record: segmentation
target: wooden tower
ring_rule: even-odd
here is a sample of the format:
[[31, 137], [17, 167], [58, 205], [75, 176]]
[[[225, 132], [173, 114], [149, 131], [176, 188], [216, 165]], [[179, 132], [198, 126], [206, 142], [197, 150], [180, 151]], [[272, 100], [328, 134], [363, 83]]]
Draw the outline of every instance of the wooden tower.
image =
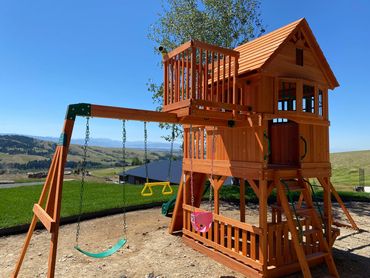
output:
[[[168, 53], [164, 58], [164, 100], [163, 111], [174, 113], [185, 119], [200, 117], [228, 121], [229, 127], [213, 126], [191, 125], [184, 126], [184, 148], [183, 175], [169, 233], [181, 231], [185, 242], [197, 250], [232, 268], [249, 276], [276, 277], [302, 270], [304, 277], [311, 277], [309, 266], [325, 262], [331, 275], [338, 276], [331, 251], [335, 238], [339, 235], [339, 230], [332, 227], [331, 192], [335, 192], [330, 181], [331, 169], [329, 152], [328, 90], [337, 87], [338, 83], [305, 19], [301, 19], [286, 26], [231, 50], [217, 47], [196, 41], [189, 42]], [[199, 233], [192, 228], [190, 217], [192, 210], [200, 211], [199, 205], [204, 184], [208, 178], [214, 190], [213, 225], [207, 233]], [[223, 183], [229, 175], [240, 180], [240, 220], [231, 219], [219, 214], [219, 193]], [[259, 200], [259, 226], [245, 223], [244, 182], [251, 186]], [[309, 179], [317, 178], [324, 192], [324, 204], [322, 218], [314, 207]], [[299, 204], [289, 203], [289, 194], [292, 190], [301, 192]], [[274, 188], [277, 193], [277, 203], [269, 207], [266, 201]], [[190, 183], [193, 172], [194, 196], [194, 207], [191, 206]], [[214, 160], [211, 159], [211, 140], [215, 140]]]

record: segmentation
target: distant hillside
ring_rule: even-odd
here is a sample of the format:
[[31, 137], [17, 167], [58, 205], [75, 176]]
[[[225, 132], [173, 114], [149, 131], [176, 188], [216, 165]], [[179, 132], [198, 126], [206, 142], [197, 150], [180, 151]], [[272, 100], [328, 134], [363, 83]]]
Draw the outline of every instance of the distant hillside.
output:
[[332, 172], [332, 181], [336, 186], [338, 188], [351, 187], [359, 185], [359, 168], [363, 168], [365, 171], [365, 184], [370, 186], [370, 150], [363, 151], [357, 151], [334, 153], [331, 154]]
[[[19, 135], [0, 135], [0, 169], [16, 169], [20, 170], [41, 169], [46, 169], [48, 168], [56, 146], [55, 142], [46, 141]], [[119, 148], [108, 148], [92, 146], [88, 148], [87, 157], [89, 167], [108, 167], [120, 165], [122, 158], [122, 150]], [[69, 151], [67, 166], [68, 167], [76, 168], [81, 161], [83, 153], [83, 149], [81, 145], [74, 145], [72, 144]], [[127, 163], [131, 163], [133, 159], [143, 161], [144, 155], [144, 151], [142, 150], [126, 148]], [[169, 156], [169, 151], [148, 150], [148, 158], [151, 160], [163, 159]]]
[[[95, 146], [109, 148], [119, 148], [122, 146], [122, 142], [118, 140], [114, 140], [106, 138], [91, 138], [89, 143], [91, 146]], [[148, 141], [147, 143], [148, 149], [159, 150], [170, 150], [170, 142], [156, 142]], [[144, 149], [144, 141], [126, 141], [126, 148], [139, 149]], [[54, 142], [58, 142], [59, 138], [53, 137], [28, 136], [30, 137], [45, 141]], [[84, 143], [84, 139], [80, 139], [72, 139], [72, 144], [83, 145]], [[181, 146], [174, 142], [174, 149], [179, 150]]]

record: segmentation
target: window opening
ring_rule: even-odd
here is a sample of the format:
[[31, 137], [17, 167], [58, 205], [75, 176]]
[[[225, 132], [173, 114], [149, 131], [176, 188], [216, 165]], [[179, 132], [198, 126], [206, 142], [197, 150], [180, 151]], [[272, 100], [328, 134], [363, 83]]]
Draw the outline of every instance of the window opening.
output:
[[296, 49], [296, 64], [300, 66], [303, 66], [303, 49], [297, 48]]
[[319, 89], [318, 94], [318, 112], [319, 116], [323, 116], [323, 91]]
[[278, 99], [278, 110], [281, 111], [296, 111], [296, 83], [294, 82], [289, 82], [282, 81], [280, 84]]
[[302, 106], [303, 112], [312, 113], [314, 113], [315, 97], [315, 87], [313, 86], [303, 84], [303, 93]]

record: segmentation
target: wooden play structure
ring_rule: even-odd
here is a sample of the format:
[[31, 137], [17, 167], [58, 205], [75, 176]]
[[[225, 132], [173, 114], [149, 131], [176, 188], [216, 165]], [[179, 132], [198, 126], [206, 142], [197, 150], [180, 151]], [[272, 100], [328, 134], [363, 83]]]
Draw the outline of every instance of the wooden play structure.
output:
[[[76, 116], [172, 123], [184, 125], [183, 174], [170, 227], [170, 233], [181, 232], [184, 242], [193, 248], [226, 265], [250, 277], [278, 277], [302, 270], [304, 277], [311, 277], [310, 267], [325, 262], [329, 272], [334, 277], [339, 277], [332, 255], [332, 247], [339, 231], [334, 225], [331, 200], [331, 195], [338, 199], [353, 228], [357, 227], [330, 182], [331, 170], [329, 155], [328, 91], [337, 87], [338, 83], [305, 19], [302, 19], [231, 50], [192, 40], [163, 55], [164, 73], [163, 112], [84, 104], [69, 105], [60, 142], [57, 147], [39, 202], [33, 208], [34, 215], [18, 262], [12, 277], [17, 277], [37, 221], [40, 220], [51, 235], [48, 273], [48, 277], [54, 277], [60, 217], [63, 179], [63, 172]], [[224, 181], [231, 176], [240, 181], [240, 218], [234, 219], [224, 216], [220, 211], [219, 193]], [[245, 222], [245, 185], [251, 186], [259, 201], [259, 221], [257, 226]], [[323, 210], [317, 210], [311, 180], [316, 180], [323, 192]], [[205, 184], [208, 179], [211, 185], [210, 206], [200, 207]], [[277, 198], [276, 204], [268, 204], [268, 198], [275, 189]], [[300, 192], [299, 201], [292, 199], [292, 192]]]

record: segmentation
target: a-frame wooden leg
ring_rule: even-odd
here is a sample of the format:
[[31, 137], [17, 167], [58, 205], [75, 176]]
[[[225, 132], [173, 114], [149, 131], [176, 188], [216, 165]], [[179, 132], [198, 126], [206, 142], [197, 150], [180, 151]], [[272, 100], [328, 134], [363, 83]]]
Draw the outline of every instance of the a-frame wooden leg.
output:
[[333, 194], [340, 206], [342, 210], [345, 214], [348, 220], [351, 224], [352, 228], [355, 230], [359, 230], [358, 226], [357, 225], [350, 214], [343, 202], [339, 195], [332, 184], [330, 180], [328, 180], [328, 181], [330, 188], [331, 193]]
[[[64, 168], [73, 127], [74, 120], [66, 120], [65, 123], [62, 134], [64, 139], [62, 145], [58, 145], [54, 154], [51, 165], [38, 202], [34, 208], [34, 213], [27, 235], [14, 271], [11, 277], [17, 277], [21, 267], [31, 239], [37, 222], [39, 218], [51, 233], [51, 240], [48, 269], [48, 277], [54, 277], [57, 247], [58, 234], [60, 221], [61, 197], [64, 174]], [[45, 224], [45, 215], [48, 220], [48, 225]], [[41, 208], [46, 201], [45, 209]], [[35, 207], [39, 208], [36, 212]]]
[[[35, 228], [37, 223], [38, 219], [35, 214], [34, 214], [30, 225], [28, 230], [24, 244], [21, 251], [21, 254], [18, 260], [14, 271], [12, 275], [12, 277], [17, 277], [19, 273], [22, 264], [26, 253]], [[38, 201], [38, 204], [41, 205], [44, 203], [47, 196], [47, 194], [50, 190], [50, 186], [53, 178], [55, 175], [57, 162], [59, 153], [59, 149], [57, 148], [53, 157], [48, 174]]]

